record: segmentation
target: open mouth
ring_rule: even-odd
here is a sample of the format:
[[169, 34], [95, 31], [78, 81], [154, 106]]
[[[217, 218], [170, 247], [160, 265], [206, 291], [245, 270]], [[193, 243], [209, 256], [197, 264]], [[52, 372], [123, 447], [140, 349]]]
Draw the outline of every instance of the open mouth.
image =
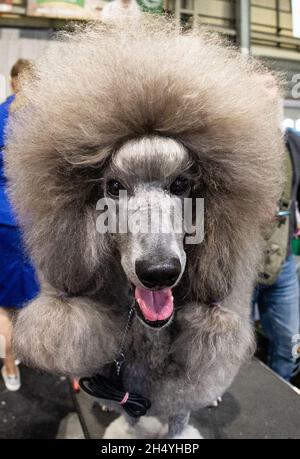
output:
[[166, 288], [162, 290], [153, 291], [138, 287], [135, 287], [135, 295], [136, 303], [138, 306], [137, 313], [142, 320], [148, 325], [153, 328], [160, 328], [166, 325], [172, 318], [174, 310], [174, 304], [172, 292], [171, 288]]

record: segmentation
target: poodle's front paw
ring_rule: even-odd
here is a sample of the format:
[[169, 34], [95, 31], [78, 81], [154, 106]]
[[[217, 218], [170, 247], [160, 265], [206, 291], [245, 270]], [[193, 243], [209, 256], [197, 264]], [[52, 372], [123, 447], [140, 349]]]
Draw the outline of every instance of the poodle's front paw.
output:
[[172, 439], [203, 439], [203, 438], [199, 431], [194, 426], [190, 425], [189, 425], [185, 427], [185, 428], [182, 432], [182, 433], [175, 437], [172, 437]]

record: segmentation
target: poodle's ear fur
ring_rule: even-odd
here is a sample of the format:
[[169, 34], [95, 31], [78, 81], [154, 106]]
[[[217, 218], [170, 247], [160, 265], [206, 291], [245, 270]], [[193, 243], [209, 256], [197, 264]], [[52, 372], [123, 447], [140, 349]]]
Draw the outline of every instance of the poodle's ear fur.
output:
[[63, 41], [50, 49], [37, 64], [34, 81], [24, 84], [23, 95], [26, 105], [11, 116], [6, 157], [6, 170], [10, 184], [10, 193], [38, 267], [47, 279], [58, 289], [77, 291], [85, 288], [98, 271], [98, 282], [105, 273], [103, 257], [113, 258], [108, 240], [95, 233], [95, 215], [88, 198], [91, 179], [101, 179], [103, 164], [121, 144], [130, 139], [150, 135], [172, 138], [183, 144], [193, 157], [198, 170], [198, 195], [205, 198], [205, 242], [196, 247], [187, 247], [189, 280], [193, 297], [205, 301], [222, 299], [231, 289], [244, 256], [243, 271], [253, 278], [262, 228], [271, 217], [279, 192], [283, 144], [279, 126], [277, 97], [270, 97], [261, 76], [268, 73], [252, 60], [241, 55], [212, 36], [193, 32], [184, 34], [171, 22], [154, 18], [139, 24], [127, 22], [117, 27], [98, 24], [77, 33], [63, 36]]
[[[112, 247], [106, 248], [108, 241], [103, 235], [97, 233], [96, 229], [95, 212], [87, 206], [85, 207], [75, 201], [71, 205], [61, 208], [54, 209], [46, 215], [39, 221], [37, 231], [26, 232], [28, 237], [27, 242], [31, 249], [31, 253], [44, 279], [60, 292], [71, 294], [83, 294], [100, 289], [105, 281], [106, 275], [106, 267], [113, 253]], [[26, 230], [29, 222], [24, 222]], [[96, 270], [98, 274], [96, 278], [94, 274]]]
[[186, 273], [188, 288], [188, 298], [193, 301], [203, 302], [207, 304], [219, 302], [226, 298], [237, 283], [243, 284], [243, 277], [246, 285], [250, 281], [255, 282], [263, 253], [264, 236], [267, 230], [272, 223], [280, 188], [280, 171], [278, 166], [281, 164], [283, 147], [279, 130], [275, 124], [275, 136], [278, 142], [273, 159], [272, 155], [273, 151], [261, 150], [253, 152], [249, 151], [247, 156], [241, 160], [245, 151], [227, 155], [225, 149], [213, 158], [213, 154], [208, 158], [205, 152], [202, 157], [195, 160], [198, 171], [198, 176], [196, 188], [194, 195], [204, 197], [204, 241], [197, 245], [186, 246], [187, 258], [187, 268]]

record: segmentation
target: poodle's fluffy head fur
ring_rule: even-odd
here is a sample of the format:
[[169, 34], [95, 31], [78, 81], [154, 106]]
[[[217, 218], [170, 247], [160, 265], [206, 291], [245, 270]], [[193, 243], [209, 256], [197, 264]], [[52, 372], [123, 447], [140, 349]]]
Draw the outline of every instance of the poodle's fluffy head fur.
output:
[[[34, 79], [24, 84], [22, 95], [26, 101], [25, 106], [14, 113], [9, 126], [6, 168], [10, 183], [10, 194], [23, 228], [27, 244], [43, 280], [55, 289], [74, 296], [82, 294], [110, 307], [116, 315], [128, 304], [128, 285], [140, 286], [135, 264], [141, 258], [157, 263], [177, 257], [180, 264], [174, 284], [174, 300], [179, 309], [188, 304], [206, 304], [239, 295], [248, 303], [261, 247], [263, 230], [272, 216], [279, 191], [282, 142], [278, 119], [278, 99], [269, 95], [265, 83], [266, 70], [211, 35], [192, 32], [182, 33], [173, 23], [160, 19], [147, 19], [137, 25], [129, 22], [115, 26], [93, 25], [74, 34], [67, 34], [39, 60], [36, 66]], [[105, 195], [112, 179], [123, 185], [130, 194], [137, 194], [144, 199], [154, 192], [158, 203], [162, 196], [171, 196], [170, 187], [179, 176], [190, 181], [183, 194], [204, 198], [205, 236], [201, 244], [186, 246], [183, 234], [145, 237], [130, 235], [98, 234], [96, 227], [97, 215], [96, 200]], [[20, 328], [24, 327], [24, 341], [29, 337], [27, 317], [34, 314], [30, 307], [20, 315]], [[229, 307], [245, 318], [249, 312], [238, 302]], [[53, 362], [44, 366], [55, 367]]]

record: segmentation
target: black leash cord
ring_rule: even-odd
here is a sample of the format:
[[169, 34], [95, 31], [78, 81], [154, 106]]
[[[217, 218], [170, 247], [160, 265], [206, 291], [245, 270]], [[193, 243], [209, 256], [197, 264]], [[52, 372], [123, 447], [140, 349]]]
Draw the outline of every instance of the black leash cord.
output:
[[79, 382], [81, 388], [91, 396], [100, 398], [102, 399], [116, 401], [121, 405], [128, 415], [135, 417], [139, 417], [145, 415], [151, 404], [149, 400], [137, 394], [125, 392], [123, 389], [119, 388], [112, 384], [111, 380], [99, 374], [91, 378], [82, 378]]
[[122, 365], [125, 360], [125, 346], [126, 338], [132, 323], [134, 316], [134, 305], [132, 305], [129, 311], [126, 325], [118, 353], [118, 357], [114, 360], [114, 364], [111, 368], [111, 379], [99, 374], [92, 377], [80, 378], [79, 383], [80, 387], [91, 396], [107, 400], [116, 401], [121, 405], [128, 415], [135, 417], [139, 417], [146, 414], [152, 403], [146, 398], [137, 394], [126, 392], [122, 386], [121, 369]]
[[134, 305], [132, 305], [129, 311], [126, 325], [121, 342], [118, 353], [118, 357], [114, 360], [116, 367], [117, 375], [119, 376], [120, 375], [121, 367], [123, 363], [125, 360], [125, 344], [127, 335], [131, 327], [134, 317], [135, 312], [134, 309]]

